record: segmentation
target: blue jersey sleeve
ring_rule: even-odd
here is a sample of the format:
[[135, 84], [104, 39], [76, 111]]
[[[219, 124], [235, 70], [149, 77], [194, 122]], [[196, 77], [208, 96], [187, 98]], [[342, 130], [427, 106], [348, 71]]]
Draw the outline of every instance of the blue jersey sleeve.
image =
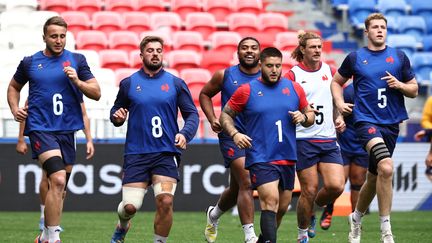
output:
[[344, 60], [341, 66], [338, 70], [339, 74], [346, 78], [350, 78], [352, 77], [354, 73], [354, 69], [353, 69], [356, 62], [356, 56], [357, 56], [356, 52], [351, 52]]
[[128, 95], [130, 84], [130, 78], [125, 78], [120, 84], [119, 90], [115, 101], [113, 106], [110, 111], [110, 120], [113, 124], [113, 125], [117, 127], [123, 125], [124, 122], [120, 123], [116, 123], [113, 119], [113, 115], [118, 109], [122, 108], [129, 109], [130, 103], [130, 99], [129, 101]]
[[179, 78], [175, 78], [174, 83], [175, 81], [176, 88], [178, 95], [178, 106], [185, 122], [184, 126], [179, 133], [183, 134], [188, 142], [194, 137], [197, 131], [199, 122], [199, 117], [197, 109], [194, 104], [192, 97], [188, 88], [185, 82]]
[[397, 54], [402, 63], [402, 77], [404, 79], [399, 81], [404, 82], [404, 83], [411, 80], [416, 77], [415, 76], [415, 75], [412, 68], [411, 67], [410, 61], [409, 59], [403, 51], [399, 50], [397, 50]]
[[21, 60], [19, 65], [18, 66], [16, 72], [13, 77], [19, 84], [24, 85], [29, 81], [28, 70], [32, 61], [32, 57], [30, 56], [26, 56], [28, 57], [25, 57]]
[[95, 77], [94, 76], [91, 72], [84, 55], [77, 53], [73, 53], [74, 57], [77, 63], [78, 68], [77, 73], [80, 80], [85, 81], [86, 81]]

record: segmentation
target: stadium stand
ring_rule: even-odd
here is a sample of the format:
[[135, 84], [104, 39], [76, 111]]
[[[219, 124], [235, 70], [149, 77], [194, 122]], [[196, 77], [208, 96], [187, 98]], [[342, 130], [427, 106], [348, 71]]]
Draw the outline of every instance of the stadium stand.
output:
[[119, 86], [120, 82], [125, 78], [128, 77], [137, 71], [139, 70], [135, 68], [119, 68], [114, 71], [115, 73], [115, 85], [118, 86]]
[[103, 9], [103, 1], [101, 0], [80, 0], [78, 1], [74, 1], [73, 4], [73, 10], [80, 11], [84, 12], [89, 15], [90, 19], [94, 13], [97, 12], [102, 11]]
[[237, 12], [246, 13], [251, 13], [257, 15], [263, 11], [263, 7], [262, 0], [234, 0], [234, 8], [235, 8]]
[[377, 7], [377, 9], [387, 17], [391, 16], [393, 17], [397, 17], [407, 15], [409, 7], [405, 1], [406, 0], [378, 0]]
[[216, 31], [216, 20], [214, 16], [212, 14], [204, 12], [192, 12], [194, 13], [190, 13], [186, 16], [185, 23], [185, 29], [189, 31], [197, 31], [201, 33], [203, 37], [203, 39], [207, 40], [210, 34]]
[[38, 1], [36, 0], [18, 0], [20, 1], [14, 0], [16, 1], [7, 1], [6, 4], [6, 11], [11, 12], [29, 12], [27, 13], [33, 12], [36, 10], [37, 10], [38, 5]]
[[127, 31], [113, 31], [108, 34], [108, 45], [109, 49], [116, 49], [123, 50], [129, 53], [131, 51], [139, 49], [139, 45], [140, 41], [137, 34], [135, 32]]
[[120, 13], [109, 11], [98, 11], [100, 12], [95, 12], [92, 17], [92, 29], [94, 30], [98, 30], [103, 31], [107, 36], [110, 32], [115, 31], [121, 30], [123, 27], [123, 19]]
[[75, 36], [81, 31], [86, 30], [90, 30], [92, 27], [92, 23], [90, 19], [86, 13], [79, 11], [63, 11], [62, 10], [61, 15], [65, 20], [68, 24], [68, 31], [72, 32]]
[[242, 36], [253, 35], [258, 32], [259, 29], [258, 24], [258, 20], [256, 15], [252, 13], [233, 13], [228, 16], [228, 27], [229, 31], [237, 32], [238, 33]]
[[160, 12], [165, 11], [164, 2], [163, 0], [138, 0], [137, 2], [136, 11], [151, 13], [156, 12]]
[[258, 15], [258, 26], [260, 27], [260, 31], [264, 33], [263, 34], [272, 36], [274, 37], [277, 33], [282, 32], [288, 31], [288, 20], [286, 16], [280, 13], [262, 13]]
[[127, 12], [123, 13], [123, 17], [124, 29], [126, 30], [136, 32], [134, 33], [139, 34], [144, 31], [151, 31], [150, 18], [149, 14], [143, 12], [139, 12], [135, 11], [136, 12]]
[[76, 39], [77, 45], [77, 49], [86, 49], [98, 51], [109, 48], [108, 47], [108, 39], [104, 32], [97, 30], [84, 30], [86, 31], [81, 31], [77, 33]]
[[199, 68], [187, 68], [180, 71], [180, 78], [182, 78], [187, 84], [191, 82], [206, 82], [210, 80], [212, 75], [211, 74], [207, 69]]
[[72, 8], [72, 0], [41, 0], [40, 3], [40, 9], [42, 10], [53, 11], [61, 14], [62, 13], [68, 11], [70, 11]]
[[172, 31], [176, 31], [180, 30], [182, 26], [182, 22], [180, 17], [177, 13], [173, 12], [156, 12], [152, 14], [151, 13], [150, 21], [151, 25], [153, 28], [153, 30], [157, 30], [161, 28], [167, 28], [167, 27]]
[[124, 13], [132, 11], [134, 11], [136, 8], [135, 0], [105, 0], [105, 10], [108, 11], [112, 11], [120, 13]]
[[200, 65], [202, 57], [199, 53], [193, 51], [187, 50], [174, 50], [168, 53], [168, 66], [177, 70], [180, 72], [184, 69], [189, 68], [198, 68]]
[[403, 50], [408, 57], [411, 58], [412, 54], [416, 52], [417, 48], [417, 42], [414, 36], [406, 34], [395, 34], [393, 35], [388, 35], [387, 37], [387, 41], [388, 45], [399, 49]]
[[274, 45], [278, 48], [285, 51], [292, 51], [297, 47], [298, 43], [298, 36], [297, 32], [289, 31], [287, 32], [281, 32], [277, 34], [276, 35], [276, 39]]
[[426, 23], [423, 17], [419, 16], [401, 16], [397, 18], [399, 26], [398, 30], [399, 34], [404, 34], [411, 35], [415, 37], [417, 42], [421, 42], [422, 37], [427, 33]]
[[172, 37], [173, 43], [173, 49], [176, 50], [181, 49], [186, 50], [190, 50], [194, 51], [198, 53], [202, 53], [204, 50], [204, 41], [202, 36], [200, 32], [192, 31], [178, 31], [173, 33]]
[[419, 15], [424, 17], [425, 18], [431, 18], [432, 16], [432, 5], [429, 1], [419, 0], [409, 0], [409, 3], [411, 7], [411, 14], [414, 15]]
[[230, 56], [232, 53], [237, 51], [237, 46], [240, 40], [241, 40], [241, 36], [239, 33], [232, 31], [217, 31], [210, 35], [209, 39], [210, 41], [210, 47], [211, 49], [225, 53]]
[[127, 52], [122, 50], [116, 49], [110, 50], [112, 49], [108, 49], [104, 50], [100, 50], [99, 52], [100, 62], [102, 68], [108, 68], [114, 70], [118, 69], [119, 68], [126, 68], [130, 67], [129, 61], [129, 57]]
[[235, 11], [233, 8], [233, 4], [232, 4], [231, 0], [220, 0], [216, 1], [212, 0], [203, 0], [203, 11], [212, 14], [215, 18], [217, 22], [226, 22], [226, 17], [231, 13]]
[[170, 10], [176, 13], [180, 16], [182, 20], [185, 20], [187, 15], [190, 13], [194, 12], [198, 12], [202, 11], [202, 7], [201, 0], [171, 0], [171, 3]]

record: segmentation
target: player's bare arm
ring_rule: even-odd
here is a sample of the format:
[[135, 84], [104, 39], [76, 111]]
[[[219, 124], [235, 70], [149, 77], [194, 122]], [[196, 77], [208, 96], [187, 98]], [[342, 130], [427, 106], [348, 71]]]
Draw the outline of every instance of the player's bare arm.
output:
[[101, 96], [101, 93], [99, 85], [96, 80], [97, 79], [93, 78], [84, 82], [84, 81], [80, 80], [76, 71], [73, 67], [69, 66], [65, 66], [63, 70], [64, 72], [67, 76], [83, 93], [87, 97], [95, 100], [99, 100]]
[[404, 96], [411, 98], [415, 98], [418, 94], [418, 85], [416, 79], [414, 78], [409, 81], [405, 83], [404, 83], [400, 81], [390, 73], [387, 70], [386, 73], [388, 75], [381, 77], [381, 80], [386, 80], [387, 83], [390, 88], [396, 89], [400, 91]]
[[19, 107], [20, 94], [21, 88], [22, 90], [23, 85], [19, 84], [15, 79], [12, 79], [8, 87], [7, 94], [7, 98], [10, 109], [14, 117], [15, 121], [20, 122], [24, 122], [28, 115], [27, 111], [27, 107]]
[[240, 148], [243, 149], [252, 147], [251, 143], [252, 139], [248, 136], [245, 134], [241, 133], [235, 128], [234, 123], [234, 119], [238, 114], [239, 113], [230, 108], [231, 107], [227, 104], [222, 111], [220, 118], [220, 123], [225, 133], [231, 137], [236, 145]]
[[343, 86], [347, 81], [348, 79], [340, 75], [337, 71], [333, 77], [331, 84], [331, 90], [333, 98], [333, 101], [339, 113], [345, 116], [351, 114], [353, 109], [354, 105], [349, 103], [345, 103], [343, 97]]
[[222, 84], [224, 76], [224, 70], [218, 70], [213, 76], [205, 85], [202, 89], [199, 96], [200, 105], [207, 118], [211, 125], [212, 130], [217, 133], [221, 132], [222, 128], [219, 122], [219, 120], [216, 116], [214, 111], [212, 99], [216, 94], [220, 92], [222, 88]]

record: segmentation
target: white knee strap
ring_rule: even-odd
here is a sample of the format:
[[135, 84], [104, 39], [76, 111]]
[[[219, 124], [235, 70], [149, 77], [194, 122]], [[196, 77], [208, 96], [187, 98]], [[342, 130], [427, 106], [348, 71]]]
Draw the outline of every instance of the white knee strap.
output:
[[170, 194], [174, 196], [174, 195], [176, 188], [177, 184], [173, 182], [158, 182], [160, 183], [153, 184], [153, 188], [154, 194], [155, 197], [161, 194], [165, 193]]
[[122, 190], [122, 200], [123, 206], [129, 204], [133, 205], [136, 209], [138, 211], [142, 205], [143, 199], [147, 191], [148, 190], [143, 188], [129, 187], [123, 187]]

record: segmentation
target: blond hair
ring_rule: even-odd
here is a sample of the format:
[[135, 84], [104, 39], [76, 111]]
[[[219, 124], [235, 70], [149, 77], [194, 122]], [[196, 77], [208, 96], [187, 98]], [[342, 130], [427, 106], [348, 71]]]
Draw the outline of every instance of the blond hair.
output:
[[291, 57], [297, 61], [298, 62], [304, 61], [303, 60], [304, 57], [302, 52], [301, 51], [301, 47], [305, 48], [308, 40], [311, 39], [320, 39], [322, 42], [322, 38], [317, 34], [312, 32], [306, 32], [302, 30], [298, 31], [298, 37], [299, 43], [295, 50], [291, 53]]

